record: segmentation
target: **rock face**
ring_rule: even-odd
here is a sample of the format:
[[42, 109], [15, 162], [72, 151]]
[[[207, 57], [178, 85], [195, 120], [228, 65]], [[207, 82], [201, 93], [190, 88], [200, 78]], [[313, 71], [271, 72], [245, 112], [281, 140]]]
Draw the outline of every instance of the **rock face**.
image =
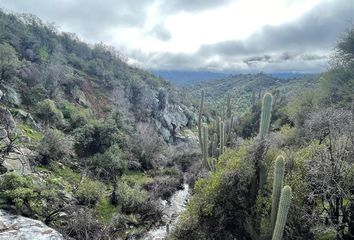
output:
[[171, 137], [175, 137], [178, 132], [182, 129], [186, 127], [191, 125], [191, 124], [194, 120], [194, 116], [190, 114], [184, 109], [183, 108], [184, 106], [177, 105], [173, 104], [175, 105], [169, 105], [162, 111], [159, 114], [158, 121], [159, 119], [160, 124], [158, 123], [156, 124], [159, 130], [165, 141], [169, 142]]
[[59, 233], [53, 229], [50, 228], [40, 221], [20, 216], [13, 215], [3, 210], [0, 210], [0, 240], [60, 240], [64, 240], [64, 237]]
[[18, 149], [17, 149], [12, 152], [10, 152], [8, 156], [4, 157], [2, 165], [4, 167], [8, 170], [6, 171], [12, 171], [25, 175], [32, 173], [29, 161], [29, 157], [30, 158], [35, 156], [33, 152], [27, 148], [20, 148]]

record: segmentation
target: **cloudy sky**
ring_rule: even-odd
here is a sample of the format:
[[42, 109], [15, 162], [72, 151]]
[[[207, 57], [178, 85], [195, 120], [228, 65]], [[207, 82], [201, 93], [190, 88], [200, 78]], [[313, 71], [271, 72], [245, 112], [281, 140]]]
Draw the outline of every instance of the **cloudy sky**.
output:
[[339, 36], [354, 23], [354, 0], [99, 0], [0, 0], [0, 7], [8, 11], [26, 13], [32, 13], [49, 22], [53, 22], [63, 31], [74, 32], [83, 40], [92, 43], [103, 42], [114, 46], [128, 57], [130, 63], [148, 69], [229, 71], [236, 72], [274, 72], [289, 71], [318, 72], [326, 69], [328, 60]]

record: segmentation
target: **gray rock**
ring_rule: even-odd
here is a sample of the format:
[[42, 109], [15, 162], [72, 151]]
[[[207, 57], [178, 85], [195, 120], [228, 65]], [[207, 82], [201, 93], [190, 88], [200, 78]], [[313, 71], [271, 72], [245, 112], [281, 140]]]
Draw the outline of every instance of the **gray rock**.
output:
[[12, 171], [16, 172], [20, 174], [27, 175], [32, 173], [31, 167], [30, 165], [29, 158], [34, 157], [35, 155], [32, 151], [27, 148], [19, 148], [21, 149], [9, 153], [8, 156], [4, 157], [2, 165], [8, 170], [6, 171]]
[[0, 125], [4, 128], [5, 126], [5, 128], [9, 127], [11, 129], [15, 128], [16, 125], [13, 117], [11, 113], [8, 109], [1, 107], [0, 108]]
[[4, 94], [0, 89], [0, 101], [4, 95]]
[[16, 117], [19, 117], [20, 119], [25, 121], [27, 125], [34, 129], [38, 131], [39, 131], [43, 130], [41, 128], [36, 122], [33, 118], [31, 114], [26, 112], [27, 111], [22, 110], [18, 110]]
[[81, 105], [85, 107], [89, 107], [91, 106], [90, 102], [86, 99], [84, 92], [78, 89], [75, 89], [71, 91], [72, 95], [77, 102]]
[[59, 233], [55, 229], [50, 228], [40, 221], [31, 219], [26, 217], [13, 215], [3, 210], [0, 210], [0, 240], [10, 240], [8, 239], [15, 240], [64, 240], [65, 238]]

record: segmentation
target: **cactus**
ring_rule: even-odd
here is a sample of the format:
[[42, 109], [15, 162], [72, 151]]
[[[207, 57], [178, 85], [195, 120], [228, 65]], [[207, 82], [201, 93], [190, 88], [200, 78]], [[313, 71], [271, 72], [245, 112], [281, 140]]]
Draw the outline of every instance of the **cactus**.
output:
[[283, 185], [283, 181], [285, 169], [285, 162], [284, 157], [280, 155], [281, 156], [278, 156], [275, 162], [274, 171], [273, 191], [272, 192], [272, 199], [271, 220], [271, 231], [273, 231], [274, 230], [277, 214], [279, 203], [281, 192], [282, 187]]
[[213, 134], [212, 143], [212, 155], [213, 157], [216, 156], [217, 152], [218, 138], [216, 133]]
[[209, 160], [208, 162], [209, 168], [210, 171], [215, 171], [216, 159], [214, 158], [210, 159]]
[[292, 191], [290, 187], [291, 186], [285, 186], [282, 190], [279, 205], [275, 227], [273, 233], [273, 235], [272, 240], [281, 240], [283, 235], [284, 229], [286, 223], [287, 217], [289, 211], [292, 195]]
[[224, 142], [225, 140], [224, 133], [224, 123], [222, 120], [220, 123], [220, 155], [222, 155], [224, 151], [224, 144], [225, 146]]
[[232, 138], [231, 140], [233, 127], [234, 116], [232, 115], [231, 114], [230, 125], [228, 136], [228, 140], [230, 145], [228, 146], [231, 146], [231, 142]]
[[231, 116], [231, 96], [232, 95], [228, 94], [227, 101], [227, 118], [229, 119]]
[[262, 106], [261, 119], [260, 123], [259, 134], [262, 139], [268, 134], [269, 130], [271, 117], [272, 105], [272, 96], [270, 93], [266, 93], [263, 98]]
[[204, 98], [205, 93], [204, 90], [202, 90], [201, 95], [201, 100], [199, 112], [198, 121], [198, 131], [199, 141], [201, 149], [202, 153], [203, 152], [203, 148], [202, 133], [202, 116], [203, 112]]
[[203, 157], [203, 163], [202, 165], [204, 169], [207, 169], [208, 165], [208, 135], [208, 128], [205, 124], [203, 127], [203, 145], [202, 149]]

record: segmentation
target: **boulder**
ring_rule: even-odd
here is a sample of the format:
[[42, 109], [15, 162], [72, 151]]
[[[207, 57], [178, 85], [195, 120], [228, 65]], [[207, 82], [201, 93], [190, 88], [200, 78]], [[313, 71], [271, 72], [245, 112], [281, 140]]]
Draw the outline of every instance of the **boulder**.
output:
[[4, 94], [0, 89], [0, 101], [4, 95]]
[[25, 175], [31, 174], [32, 172], [29, 160], [30, 158], [35, 156], [34, 152], [33, 152], [27, 148], [24, 148], [24, 147], [9, 153], [8, 156], [4, 157], [2, 165], [4, 167], [8, 170], [6, 171], [12, 171]]
[[63, 240], [65, 239], [60, 233], [53, 229], [48, 227], [43, 223], [37, 220], [35, 220], [21, 216], [13, 215], [3, 210], [0, 210], [0, 240], [35, 240]]

